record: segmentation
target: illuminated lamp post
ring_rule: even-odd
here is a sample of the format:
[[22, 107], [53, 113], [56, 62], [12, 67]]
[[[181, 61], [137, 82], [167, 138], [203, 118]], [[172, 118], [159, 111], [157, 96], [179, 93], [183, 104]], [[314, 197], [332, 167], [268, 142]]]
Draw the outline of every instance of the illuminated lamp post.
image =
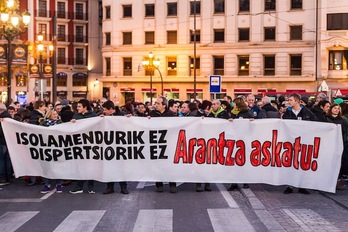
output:
[[0, 22], [0, 33], [7, 41], [7, 51], [6, 55], [7, 59], [7, 105], [11, 105], [11, 87], [12, 67], [11, 69], [12, 61], [12, 56], [11, 52], [12, 46], [12, 42], [15, 37], [21, 34], [26, 32], [29, 22], [30, 24], [31, 17], [30, 13], [26, 10], [21, 16], [18, 14], [19, 4], [18, 0], [9, 0], [5, 1], [1, 1], [0, 6], [1, 21]]
[[146, 57], [142, 60], [142, 64], [145, 68], [146, 71], [149, 72], [150, 78], [150, 101], [152, 106], [153, 98], [153, 88], [152, 86], [153, 82], [152, 78], [155, 70], [158, 70], [161, 80], [161, 94], [163, 97], [163, 78], [161, 73], [158, 67], [160, 64], [160, 63], [159, 59], [155, 59], [153, 54], [154, 53], [150, 52], [147, 57]]

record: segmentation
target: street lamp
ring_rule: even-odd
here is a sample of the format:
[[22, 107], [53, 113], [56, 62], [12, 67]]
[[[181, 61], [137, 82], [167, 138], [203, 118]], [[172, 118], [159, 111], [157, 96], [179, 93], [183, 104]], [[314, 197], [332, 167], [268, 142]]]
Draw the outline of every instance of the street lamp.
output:
[[0, 22], [0, 33], [7, 41], [7, 105], [11, 105], [11, 83], [12, 71], [11, 67], [12, 63], [11, 45], [13, 39], [17, 36], [27, 31], [28, 24], [30, 23], [31, 16], [29, 12], [25, 11], [22, 15], [22, 17], [18, 15], [19, 4], [18, 0], [8, 0], [6, 1], [1, 1], [0, 6], [1, 21]]
[[38, 71], [39, 69], [40, 89], [40, 98], [43, 102], [44, 98], [44, 87], [45, 83], [44, 82], [46, 78], [50, 78], [50, 75], [44, 75], [44, 73], [49, 73], [47, 69], [52, 69], [52, 67], [47, 65], [44, 67], [43, 59], [47, 59], [51, 57], [52, 57], [54, 49], [53, 44], [48, 44], [48, 48], [47, 46], [46, 48], [43, 42], [44, 38], [44, 35], [40, 33], [40, 34], [37, 35], [37, 40], [38, 42], [33, 43], [28, 46], [28, 50], [32, 57], [33, 57], [38, 60], [39, 66]]
[[152, 82], [152, 76], [154, 75], [154, 71], [157, 70], [159, 72], [161, 80], [161, 94], [163, 97], [163, 78], [161, 73], [158, 67], [160, 64], [160, 63], [159, 59], [155, 59], [154, 56], [155, 55], [151, 52], [150, 52], [147, 57], [142, 60], [142, 64], [145, 68], [145, 70], [149, 72], [150, 76], [150, 100], [152, 106], [153, 93]]

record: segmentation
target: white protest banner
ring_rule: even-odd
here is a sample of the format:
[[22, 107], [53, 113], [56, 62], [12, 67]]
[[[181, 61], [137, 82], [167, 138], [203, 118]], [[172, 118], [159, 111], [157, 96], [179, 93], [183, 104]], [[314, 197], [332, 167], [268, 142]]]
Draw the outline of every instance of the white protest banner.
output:
[[222, 119], [200, 118], [173, 118], [100, 117], [80, 120], [75, 123], [65, 123], [50, 127], [43, 127], [22, 123], [6, 118], [2, 124], [16, 176], [41, 176], [57, 179], [92, 179], [104, 182], [117, 181], [158, 181], [232, 183], [265, 183], [275, 185], [285, 185], [334, 192], [340, 166], [343, 147], [341, 127], [334, 124], [292, 120], [268, 119], [250, 121], [246, 119], [238, 119], [231, 122]]

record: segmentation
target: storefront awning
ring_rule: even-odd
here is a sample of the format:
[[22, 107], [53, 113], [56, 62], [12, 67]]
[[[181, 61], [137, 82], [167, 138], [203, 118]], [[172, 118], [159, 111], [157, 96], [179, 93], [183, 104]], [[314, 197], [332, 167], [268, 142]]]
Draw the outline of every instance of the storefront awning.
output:
[[252, 93], [252, 89], [250, 88], [235, 88], [234, 91], [235, 94], [251, 94]]
[[164, 92], [178, 93], [179, 93], [179, 88], [164, 88]]
[[120, 92], [135, 92], [135, 88], [123, 87], [121, 87], [120, 90]]
[[[189, 93], [194, 93], [194, 89], [193, 88], [191, 89], [186, 89], [186, 92]], [[203, 89], [196, 89], [196, 93], [203, 93]]]
[[[141, 88], [141, 91], [144, 92], [151, 92], [151, 88]], [[156, 88], [152, 88], [152, 92], [156, 92], [158, 90]]]

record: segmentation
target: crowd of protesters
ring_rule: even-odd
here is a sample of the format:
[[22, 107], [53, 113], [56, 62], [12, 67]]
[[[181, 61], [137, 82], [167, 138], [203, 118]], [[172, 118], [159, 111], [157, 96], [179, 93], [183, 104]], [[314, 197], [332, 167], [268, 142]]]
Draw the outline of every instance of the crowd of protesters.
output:
[[[340, 171], [336, 187], [337, 190], [344, 190], [348, 172], [348, 104], [338, 97], [331, 103], [324, 93], [320, 93], [313, 99], [294, 93], [288, 97], [279, 96], [276, 102], [266, 95], [256, 102], [255, 96], [251, 94], [246, 96], [241, 95], [233, 99], [228, 95], [222, 100], [187, 101], [169, 100], [164, 97], [158, 97], [152, 106], [149, 102], [141, 103], [128, 103], [120, 107], [110, 100], [103, 98], [97, 101], [90, 101], [83, 99], [77, 102], [70, 102], [65, 99], [61, 100], [54, 104], [40, 100], [23, 107], [17, 101], [7, 107], [0, 102], [0, 118], [12, 118], [18, 121], [46, 127], [68, 122], [74, 122], [81, 119], [93, 117], [116, 116], [155, 117], [207, 117], [230, 120], [241, 118], [252, 120], [271, 118], [290, 120], [304, 120], [338, 124], [342, 125], [342, 132], [344, 147]], [[1, 125], [1, 121], [0, 126], [0, 186], [8, 185], [12, 181], [13, 173], [10, 159]], [[51, 183], [55, 183], [56, 193], [62, 193], [62, 186], [71, 184], [71, 180], [51, 180], [40, 177], [22, 177], [26, 184], [31, 185], [44, 184], [41, 193], [51, 192]], [[83, 192], [84, 180], [77, 180], [74, 188], [69, 192], [75, 194]], [[199, 192], [212, 190], [209, 183], [205, 183], [204, 190], [201, 183], [197, 183], [195, 191]], [[103, 194], [109, 194], [114, 192], [114, 182], [109, 182]], [[128, 195], [127, 182], [120, 182], [120, 192]], [[94, 180], [88, 180], [88, 193], [94, 194]], [[163, 182], [156, 182], [156, 192], [163, 192]], [[169, 182], [171, 194], [177, 191], [175, 182]], [[233, 183], [228, 190], [232, 191], [239, 188], [238, 184]], [[289, 185], [283, 193], [288, 194], [293, 192], [293, 188]], [[303, 194], [309, 194], [308, 190], [301, 188], [297, 191]], [[243, 184], [243, 188], [249, 188], [249, 184]]]

